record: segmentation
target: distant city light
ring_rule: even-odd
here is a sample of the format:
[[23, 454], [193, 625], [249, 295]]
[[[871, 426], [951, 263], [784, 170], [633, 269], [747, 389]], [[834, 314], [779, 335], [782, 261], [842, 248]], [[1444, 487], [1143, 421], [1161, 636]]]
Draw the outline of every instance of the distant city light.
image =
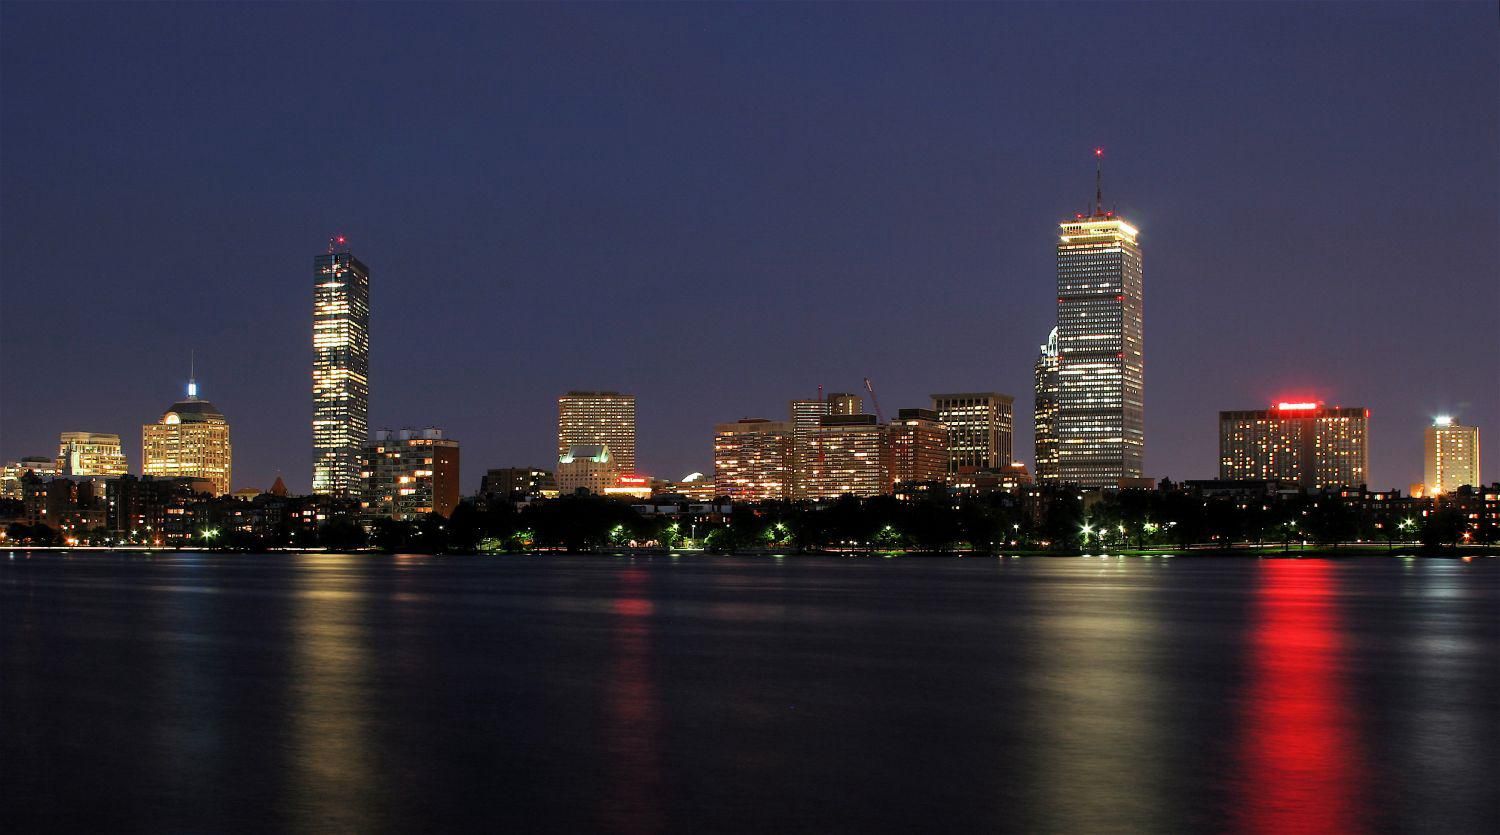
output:
[[1434, 417], [1434, 425], [1437, 426], [1444, 427], [1451, 426], [1453, 422], [1453, 417], [1446, 415]]

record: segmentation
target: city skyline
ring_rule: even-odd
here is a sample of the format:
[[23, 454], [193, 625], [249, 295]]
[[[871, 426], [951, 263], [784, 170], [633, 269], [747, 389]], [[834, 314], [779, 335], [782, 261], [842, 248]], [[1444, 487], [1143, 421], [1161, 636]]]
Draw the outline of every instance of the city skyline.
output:
[[[919, 127], [893, 125], [868, 137], [852, 128], [875, 112], [870, 86], [817, 64], [813, 80], [854, 96], [843, 119], [813, 120], [797, 157], [762, 156], [720, 133], [739, 120], [722, 113], [670, 150], [690, 163], [646, 186], [670, 161], [633, 144], [586, 167], [593, 184], [561, 178], [562, 198], [550, 200], [516, 172], [526, 160], [553, 172], [558, 156], [508, 145], [495, 166], [465, 172], [440, 166], [437, 192], [396, 208], [412, 177], [321, 137], [259, 187], [232, 173], [208, 174], [210, 159], [141, 155], [113, 164], [54, 131], [80, 132], [116, 111], [74, 107], [56, 120], [53, 102], [98, 102], [77, 86], [99, 80], [113, 13], [5, 9], [6, 25], [18, 33], [5, 120], [4, 194], [33, 211], [8, 213], [3, 248], [7, 311], [48, 310], [49, 266], [65, 235], [79, 293], [68, 304], [90, 327], [5, 331], [2, 349], [10, 370], [0, 382], [0, 458], [48, 454], [63, 430], [133, 435], [161, 413], [160, 392], [179, 385], [174, 365], [104, 363], [109, 351], [171, 357], [197, 346], [218, 406], [235, 422], [235, 486], [267, 487], [280, 472], [296, 493], [309, 486], [305, 255], [328, 231], [343, 232], [377, 276], [373, 317], [371, 425], [438, 424], [465, 441], [467, 494], [487, 467], [547, 466], [555, 394], [573, 388], [619, 389], [640, 397], [640, 469], [667, 478], [712, 468], [712, 426], [745, 416], [779, 416], [782, 402], [875, 381], [887, 411], [926, 405], [926, 391], [1004, 391], [1028, 401], [1037, 341], [1049, 328], [1052, 226], [1092, 192], [1085, 154], [1096, 144], [1109, 148], [1111, 191], [1150, 239], [1147, 477], [1212, 477], [1219, 410], [1285, 399], [1364, 404], [1375, 416], [1369, 445], [1372, 488], [1421, 482], [1422, 429], [1440, 413], [1483, 429], [1496, 425], [1496, 251], [1471, 244], [1493, 234], [1496, 169], [1494, 103], [1463, 98], [1440, 80], [1470, 72], [1463, 60], [1432, 55], [1444, 39], [1469, 36], [1463, 9], [1439, 9], [1416, 28], [1402, 9], [1275, 11], [1270, 17], [1307, 24], [1279, 48], [1292, 67], [1260, 66], [1288, 142], [1263, 123], [1239, 120], [1229, 104], [1194, 102], [1210, 142], [1152, 127], [1099, 97], [1079, 92], [1087, 113], [1049, 124], [1062, 110], [1001, 87], [1018, 123], [997, 143], [1008, 110], [964, 97], [932, 103]], [[1322, 83], [1297, 91], [1298, 72], [1389, 44], [1423, 56], [1419, 84], [1397, 60], [1367, 80], [1393, 103], [1334, 97], [1338, 130], [1322, 129]], [[831, 10], [802, 11], [824, 37], [837, 38], [866, 69], [879, 43], [918, 53], [892, 9], [853, 22]], [[746, 158], [762, 174], [787, 166], [816, 175], [780, 194], [753, 187], [712, 215], [700, 202], [721, 165]], [[64, 23], [100, 60], [39, 80], [26, 73], [53, 65], [32, 51]], [[1061, 31], [1057, 14], [970, 10], [976, 31], [1002, 30], [1002, 41]], [[748, 10], [749, 24], [795, 60], [813, 60], [787, 12]], [[445, 230], [456, 208], [480, 199], [485, 179], [522, 179], [514, 202], [478, 203], [486, 234], [467, 222]], [[959, 43], [960, 65], [928, 71], [923, 82], [998, 79], [971, 59], [977, 49], [952, 28], [934, 32]], [[379, 146], [428, 164], [443, 142], [387, 130]], [[765, 94], [788, 113], [808, 117], [808, 88], [773, 78]], [[1157, 97], [1188, 88], [1149, 69], [1120, 80], [1126, 91]], [[1445, 327], [1456, 343], [1417, 336], [1450, 298], [1478, 296]], [[433, 251], [468, 253], [489, 263], [480, 283], [440, 266]], [[134, 65], [124, 72], [166, 92], [144, 100], [149, 116], [185, 86]], [[602, 44], [651, 16], [624, 10], [592, 19]], [[579, 103], [579, 125], [610, 121], [633, 96], [616, 90], [597, 108]], [[93, 190], [68, 186], [57, 154], [72, 154], [101, 179]], [[243, 9], [218, 16], [185, 12], [182, 26], [210, 34], [245, 17]], [[1016, 410], [1015, 456], [1031, 464], [1030, 409]], [[515, 11], [533, 29], [577, 23], [565, 12]], [[554, 123], [539, 123], [566, 150], [594, 149]], [[1222, 33], [1210, 20], [1188, 12], [1172, 31]], [[81, 194], [121, 206], [107, 218], [81, 213]], [[910, 149], [937, 142], [953, 166], [933, 166]], [[1377, 211], [1403, 234], [1379, 237], [1361, 215]], [[1483, 480], [1496, 481], [1493, 431], [1484, 436]], [[433, 46], [421, 37], [394, 57], [410, 64]], [[249, 152], [248, 140], [219, 132], [225, 154]], [[720, 81], [745, 95], [757, 89], [735, 70]], [[1145, 30], [1152, 14], [1099, 16]], [[1138, 42], [1145, 55], [1167, 55], [1169, 37]], [[103, 121], [101, 130], [132, 147], [136, 133]], [[613, 53], [589, 59], [595, 71], [632, 61]], [[149, 40], [150, 11], [122, 23]], [[379, 75], [398, 90], [394, 106], [416, 105], [393, 75]], [[229, 77], [231, 95], [256, 96], [252, 82]], [[321, 173], [349, 165], [358, 188]], [[165, 69], [191, 48], [163, 44]], [[248, 20], [249, 39], [283, 15]], [[602, 83], [587, 72], [570, 81], [582, 92]], [[653, 138], [660, 113], [635, 124]], [[355, 27], [393, 13], [360, 12]], [[1312, 301], [1287, 304], [1314, 281]], [[414, 304], [440, 288], [439, 305]], [[1388, 124], [1387, 106], [1409, 118]], [[288, 117], [316, 96], [290, 102]], [[183, 123], [190, 136], [213, 126]]]

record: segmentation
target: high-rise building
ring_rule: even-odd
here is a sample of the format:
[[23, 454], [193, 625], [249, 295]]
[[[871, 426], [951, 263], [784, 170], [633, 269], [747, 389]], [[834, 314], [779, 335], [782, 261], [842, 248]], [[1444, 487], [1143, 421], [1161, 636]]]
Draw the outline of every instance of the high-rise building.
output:
[[826, 400], [830, 414], [837, 415], [857, 415], [863, 413], [862, 397], [852, 393], [837, 392], [828, 394]]
[[1059, 392], [1058, 331], [1054, 326], [1046, 343], [1041, 346], [1035, 368], [1034, 426], [1035, 478], [1038, 483], [1055, 483], [1058, 479], [1058, 452], [1057, 419]]
[[937, 412], [926, 409], [901, 409], [888, 428], [888, 434], [893, 482], [897, 484], [912, 482], [940, 482], [944, 480], [949, 462], [949, 430], [941, 421]]
[[314, 257], [315, 272], [313, 341], [314, 351], [313, 384], [314, 415], [313, 424], [315, 458], [312, 489], [314, 493], [352, 496], [362, 489], [361, 469], [364, 446], [368, 438], [369, 362], [369, 327], [370, 305], [368, 268], [348, 251], [337, 251], [346, 244], [344, 237], [331, 239], [328, 252]]
[[790, 496], [794, 499], [805, 498], [804, 484], [808, 475], [808, 468], [812, 460], [810, 443], [811, 435], [821, 423], [821, 419], [830, 413], [829, 402], [824, 399], [796, 399], [789, 402], [790, 419], [793, 426], [793, 443], [792, 448], [793, 458]]
[[805, 490], [807, 497], [812, 499], [833, 498], [847, 494], [863, 497], [892, 493], [890, 448], [886, 426], [880, 425], [874, 415], [846, 415], [834, 414], [823, 418], [819, 427], [812, 434], [811, 464]]
[[932, 394], [932, 409], [947, 429], [947, 474], [1003, 469], [1013, 462], [1013, 397], [996, 392]]
[[794, 426], [791, 422], [760, 419], [744, 419], [736, 422], [716, 424], [714, 443], [715, 493], [739, 501], [749, 502], [786, 499], [789, 495], [792, 470]]
[[232, 455], [229, 426], [224, 416], [209, 402], [198, 397], [196, 380], [189, 380], [186, 399], [173, 404], [157, 423], [145, 424], [142, 428], [142, 474], [162, 478], [187, 478], [204, 479], [211, 482], [214, 495], [223, 495], [230, 491]]
[[1450, 416], [1439, 416], [1425, 431], [1424, 480], [1425, 495], [1435, 496], [1454, 492], [1457, 488], [1467, 485], [1473, 487], [1481, 486], [1480, 473], [1480, 440], [1478, 427], [1456, 424]]
[[1057, 258], [1059, 397], [1057, 414], [1058, 480], [1092, 488], [1117, 485], [1121, 479], [1142, 477], [1144, 453], [1143, 389], [1143, 284], [1142, 255], [1136, 228], [1102, 207], [1102, 190], [1096, 177], [1096, 201], [1088, 216], [1081, 214], [1061, 222]]
[[39, 478], [49, 478], [60, 474], [58, 459], [46, 456], [28, 456], [7, 462], [0, 476], [0, 498], [18, 500], [23, 498], [21, 479], [28, 472]]
[[86, 476], [111, 477], [125, 474], [127, 470], [126, 458], [123, 453], [120, 438], [117, 434], [81, 432], [62, 432], [60, 436], [57, 469], [59, 474], [65, 476]]
[[361, 510], [368, 515], [406, 521], [417, 520], [431, 512], [447, 518], [458, 505], [460, 494], [460, 450], [458, 441], [444, 437], [441, 429], [429, 428], [422, 430], [377, 430], [363, 448]]
[[572, 446], [560, 456], [555, 478], [559, 494], [565, 496], [575, 494], [581, 490], [596, 495], [603, 495], [605, 489], [617, 482], [618, 478], [624, 471], [614, 462], [607, 444], [579, 444]]
[[1220, 411], [1220, 480], [1278, 480], [1298, 483], [1304, 487], [1357, 487], [1365, 484], [1368, 477], [1368, 434], [1369, 410], [1362, 408], [1327, 407], [1317, 402], [1280, 402], [1268, 410]]
[[608, 391], [571, 391], [558, 398], [558, 455], [561, 460], [574, 446], [606, 445], [616, 474], [635, 474], [637, 465], [636, 452], [636, 400], [634, 395]]

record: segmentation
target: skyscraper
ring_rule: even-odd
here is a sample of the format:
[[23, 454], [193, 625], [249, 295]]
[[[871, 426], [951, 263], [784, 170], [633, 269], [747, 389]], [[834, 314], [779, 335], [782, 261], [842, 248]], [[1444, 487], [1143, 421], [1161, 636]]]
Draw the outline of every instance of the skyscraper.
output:
[[571, 391], [558, 398], [558, 450], [559, 460], [568, 455], [571, 447], [604, 444], [617, 474], [636, 474], [636, 401], [634, 395], [610, 391]]
[[785, 499], [789, 496], [792, 464], [793, 426], [791, 422], [760, 419], [744, 419], [733, 423], [724, 423], [716, 425], [714, 442], [715, 494], [747, 502]]
[[1122, 478], [1141, 478], [1144, 455], [1143, 391], [1143, 271], [1137, 229], [1102, 206], [1101, 175], [1096, 172], [1096, 198], [1089, 215], [1080, 214], [1062, 222], [1056, 251], [1057, 265], [1059, 396], [1057, 414], [1058, 480], [1090, 488], [1117, 485]]
[[315, 458], [312, 489], [315, 494], [353, 495], [361, 490], [362, 450], [368, 436], [369, 314], [369, 270], [347, 250], [337, 251], [347, 243], [343, 237], [331, 239], [327, 253], [315, 256], [313, 397], [314, 401], [313, 433]]
[[947, 453], [947, 473], [952, 474], [1004, 469], [1012, 463], [1013, 443], [1013, 397], [996, 392], [968, 392], [931, 395], [933, 410], [948, 432]]
[[1058, 452], [1057, 421], [1059, 376], [1058, 371], [1058, 331], [1054, 326], [1046, 343], [1041, 346], [1035, 368], [1034, 424], [1035, 476], [1037, 483], [1052, 483], [1058, 480]]
[[127, 467], [119, 435], [110, 433], [64, 432], [60, 434], [57, 470], [62, 476], [95, 476], [110, 477], [126, 474]]
[[1462, 486], [1480, 486], [1480, 441], [1478, 428], [1455, 423], [1451, 417], [1442, 416], [1434, 419], [1433, 424], [1425, 429], [1424, 482], [1426, 495], [1433, 496], [1450, 493]]
[[1369, 410], [1362, 408], [1327, 407], [1317, 402], [1281, 402], [1266, 410], [1225, 411], [1220, 413], [1220, 478], [1226, 480], [1280, 480], [1294, 482], [1306, 487], [1357, 487], [1365, 484], [1368, 476], [1368, 434]]
[[224, 416], [209, 402], [198, 397], [196, 380], [189, 380], [186, 400], [175, 402], [158, 422], [142, 425], [142, 474], [163, 478], [191, 478], [207, 480], [212, 484], [214, 495], [222, 495], [230, 491], [232, 455], [229, 426]]
[[812, 462], [811, 436], [820, 424], [822, 417], [831, 413], [828, 401], [824, 399], [795, 399], [789, 403], [790, 420], [793, 426], [793, 468], [790, 494], [793, 499], [805, 498], [804, 486], [809, 475], [809, 467]]

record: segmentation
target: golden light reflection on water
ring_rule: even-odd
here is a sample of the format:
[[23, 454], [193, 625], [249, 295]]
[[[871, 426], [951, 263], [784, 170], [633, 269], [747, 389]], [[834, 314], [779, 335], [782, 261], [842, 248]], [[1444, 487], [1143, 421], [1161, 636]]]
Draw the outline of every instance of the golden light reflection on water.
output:
[[1102, 832], [1124, 821], [1135, 821], [1142, 832], [1157, 829], [1170, 802], [1169, 788], [1158, 766], [1162, 741], [1155, 735], [1162, 722], [1157, 672], [1152, 663], [1164, 629], [1152, 600], [1150, 584], [1140, 581], [1144, 565], [1103, 559], [1084, 581], [1062, 576], [1036, 586], [1037, 633], [1027, 689], [1038, 702], [1032, 711], [1039, 725], [1033, 743], [1025, 748], [1035, 759], [1024, 777], [1043, 800], [1030, 806], [1037, 812], [1036, 832]]
[[337, 831], [370, 831], [378, 823], [373, 806], [378, 794], [376, 758], [370, 742], [372, 656], [363, 618], [369, 601], [361, 572], [349, 566], [348, 557], [316, 555], [299, 559], [296, 564], [292, 626], [293, 673], [290, 722], [292, 726], [288, 796], [293, 800], [285, 811], [297, 829]]

